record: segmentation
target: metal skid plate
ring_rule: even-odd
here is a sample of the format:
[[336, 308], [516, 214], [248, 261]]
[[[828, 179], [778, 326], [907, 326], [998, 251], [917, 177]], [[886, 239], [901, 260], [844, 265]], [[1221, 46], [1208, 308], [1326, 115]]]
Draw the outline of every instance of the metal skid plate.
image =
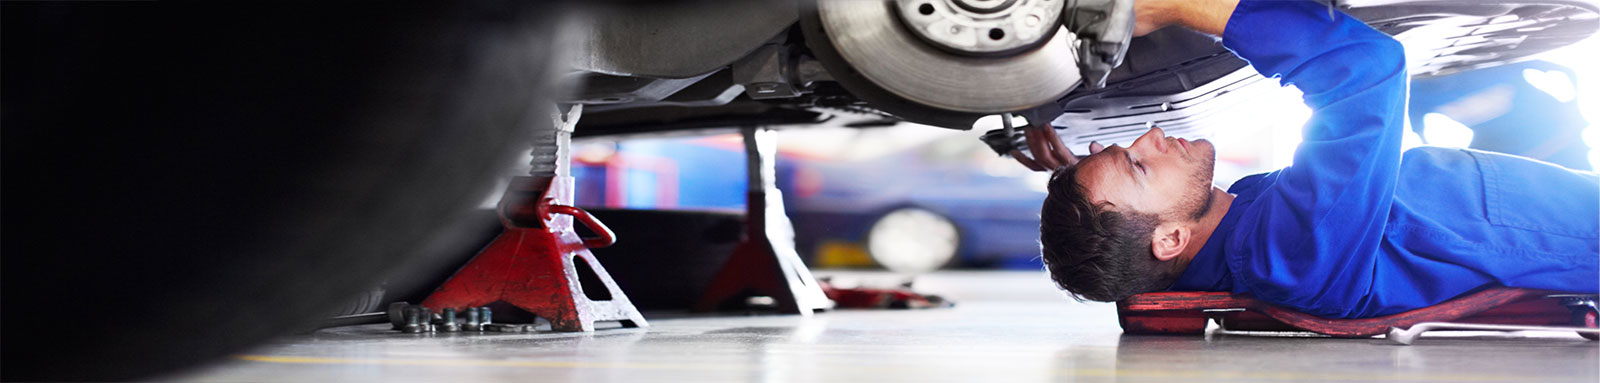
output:
[[[1418, 78], [1516, 62], [1544, 51], [1576, 42], [1600, 30], [1600, 9], [1589, 1], [1536, 0], [1475, 3], [1452, 1], [1339, 1], [1334, 6], [1394, 37], [1406, 46], [1409, 73]], [[1181, 63], [1121, 72], [1136, 75], [1118, 78], [1120, 73], [1114, 72], [1111, 88], [1100, 90], [1081, 89], [1057, 101], [1062, 114], [1052, 121], [1062, 139], [1074, 153], [1087, 153], [1088, 142], [1097, 141], [1106, 144], [1131, 142], [1153, 125], [1162, 127], [1170, 136], [1206, 137], [1211, 129], [1227, 129], [1208, 118], [1218, 111], [1260, 96], [1278, 83], [1263, 78], [1231, 53], [1223, 52]], [[985, 133], [983, 140], [1000, 154], [1014, 149], [1028, 150], [1021, 136], [1007, 137], [1000, 129]], [[1192, 42], [1180, 45], [1169, 42], [1158, 47], [1195, 46]], [[1130, 56], [1146, 47], [1134, 44]], [[1152, 35], [1173, 34], [1166, 30]]]
[[1592, 0], [1505, 0], [1489, 2], [1468, 2], [1448, 0], [1417, 1], [1367, 0], [1348, 0], [1336, 2], [1344, 11], [1382, 31], [1392, 35], [1406, 46], [1409, 72], [1414, 77], [1443, 75], [1519, 61], [1545, 51], [1569, 45], [1589, 37], [1600, 31], [1600, 4]]
[[[1277, 87], [1277, 82], [1263, 78], [1241, 60], [1230, 54], [1225, 53], [1183, 64], [1179, 70], [1154, 73], [1125, 81], [1101, 92], [1085, 94], [1064, 100], [1061, 104], [1062, 113], [1051, 122], [1067, 147], [1075, 153], [1088, 153], [1089, 142], [1096, 141], [1105, 144], [1132, 142], [1152, 126], [1159, 126], [1170, 135], [1188, 137], [1208, 137], [1213, 128], [1226, 128], [1209, 123], [1218, 112], [1266, 94]], [[983, 140], [999, 153], [1008, 152], [1012, 149], [1028, 150], [1022, 136], [1005, 137], [1002, 130], [994, 130], [985, 134]]]
[[959, 55], [934, 47], [911, 32], [898, 17], [897, 3], [882, 1], [836, 0], [819, 0], [815, 8], [827, 39], [849, 66], [876, 85], [901, 98], [934, 108], [961, 112], [990, 114], [1025, 110], [1053, 102], [1078, 85], [1081, 77], [1076, 67], [1076, 55], [1072, 34], [1065, 31], [1055, 33], [1041, 46], [1008, 56], [976, 57]]

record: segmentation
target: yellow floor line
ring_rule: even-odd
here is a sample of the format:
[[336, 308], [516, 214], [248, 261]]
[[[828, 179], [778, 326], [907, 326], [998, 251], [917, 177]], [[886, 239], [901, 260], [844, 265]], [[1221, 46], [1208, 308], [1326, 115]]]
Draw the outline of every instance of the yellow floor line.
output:
[[691, 364], [594, 362], [542, 361], [514, 360], [457, 359], [442, 358], [438, 359], [386, 359], [352, 358], [299, 357], [291, 356], [237, 355], [237, 359], [260, 362], [298, 364], [330, 364], [334, 365], [355, 364], [366, 364], [416, 366], [483, 367], [587, 368], [675, 370], [750, 370], [741, 366], [733, 366], [722, 364], [709, 364], [695, 365]]

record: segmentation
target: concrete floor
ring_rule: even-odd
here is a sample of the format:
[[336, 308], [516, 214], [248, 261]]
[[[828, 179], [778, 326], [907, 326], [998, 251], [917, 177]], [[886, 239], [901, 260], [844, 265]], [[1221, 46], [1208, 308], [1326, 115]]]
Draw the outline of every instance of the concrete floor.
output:
[[[1206, 336], [1123, 336], [1118, 328], [1113, 305], [1075, 303], [1056, 293], [1040, 272], [947, 272], [918, 278], [918, 289], [957, 300], [956, 308], [913, 311], [835, 311], [807, 317], [789, 315], [698, 317], [649, 312], [649, 329], [603, 329], [590, 334], [554, 333], [520, 334], [404, 334], [388, 330], [388, 324], [344, 327], [283, 338], [220, 363], [169, 377], [173, 380], [214, 382], [593, 381], [701, 382], [724, 381], [1022, 382], [1027, 381], [1436, 381], [1595, 382], [1600, 379], [1600, 346], [1570, 333], [1431, 333], [1412, 346], [1395, 345], [1383, 339], [1343, 339], [1212, 332]], [[819, 272], [841, 282], [892, 283], [897, 277], [883, 273]]]

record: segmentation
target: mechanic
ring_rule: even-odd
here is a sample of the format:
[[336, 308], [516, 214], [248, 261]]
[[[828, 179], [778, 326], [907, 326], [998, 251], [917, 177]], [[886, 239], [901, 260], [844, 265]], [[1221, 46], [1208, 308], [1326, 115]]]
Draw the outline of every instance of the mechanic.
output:
[[1126, 148], [1090, 144], [1091, 155], [1078, 162], [1047, 124], [1026, 129], [1032, 158], [1017, 158], [1054, 171], [1042, 210], [1040, 234], [1043, 259], [1054, 282], [1080, 300], [1117, 301], [1139, 293], [1167, 290], [1244, 292], [1265, 301], [1326, 318], [1356, 318], [1388, 315], [1435, 304], [1492, 285], [1595, 294], [1600, 282], [1600, 177], [1527, 159], [1472, 150], [1426, 147], [1400, 152], [1408, 80], [1403, 49], [1398, 42], [1358, 20], [1311, 1], [1235, 0], [1139, 0], [1135, 5], [1137, 35], [1174, 23], [1223, 38], [1223, 44], [1263, 74], [1297, 86], [1313, 111], [1291, 167], [1243, 178], [1226, 191], [1211, 185], [1216, 151], [1208, 141], [1171, 138], [1155, 127]]

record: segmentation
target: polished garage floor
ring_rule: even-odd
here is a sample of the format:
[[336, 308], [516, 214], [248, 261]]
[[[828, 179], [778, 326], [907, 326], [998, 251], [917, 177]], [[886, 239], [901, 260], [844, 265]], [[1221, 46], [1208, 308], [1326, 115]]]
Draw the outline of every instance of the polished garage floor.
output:
[[[956, 308], [913, 311], [835, 311], [812, 316], [747, 316], [691, 317], [662, 312], [652, 316], [649, 329], [605, 329], [589, 334], [403, 334], [388, 330], [388, 324], [326, 329], [310, 335], [289, 336], [217, 364], [168, 378], [179, 380], [221, 382], [601, 381], [704, 382], [726, 381], [965, 382], [1074, 381], [1290, 381], [1600, 382], [1600, 346], [1570, 333], [1431, 333], [1412, 346], [1395, 345], [1381, 338], [1353, 339], [1213, 333], [1206, 336], [1122, 336], [1111, 305], [1076, 303], [1057, 294], [1040, 273], [996, 272], [952, 272], [919, 277], [917, 289], [957, 300]], [[820, 272], [841, 282], [892, 284], [896, 277], [886, 274], [854, 272]]]

